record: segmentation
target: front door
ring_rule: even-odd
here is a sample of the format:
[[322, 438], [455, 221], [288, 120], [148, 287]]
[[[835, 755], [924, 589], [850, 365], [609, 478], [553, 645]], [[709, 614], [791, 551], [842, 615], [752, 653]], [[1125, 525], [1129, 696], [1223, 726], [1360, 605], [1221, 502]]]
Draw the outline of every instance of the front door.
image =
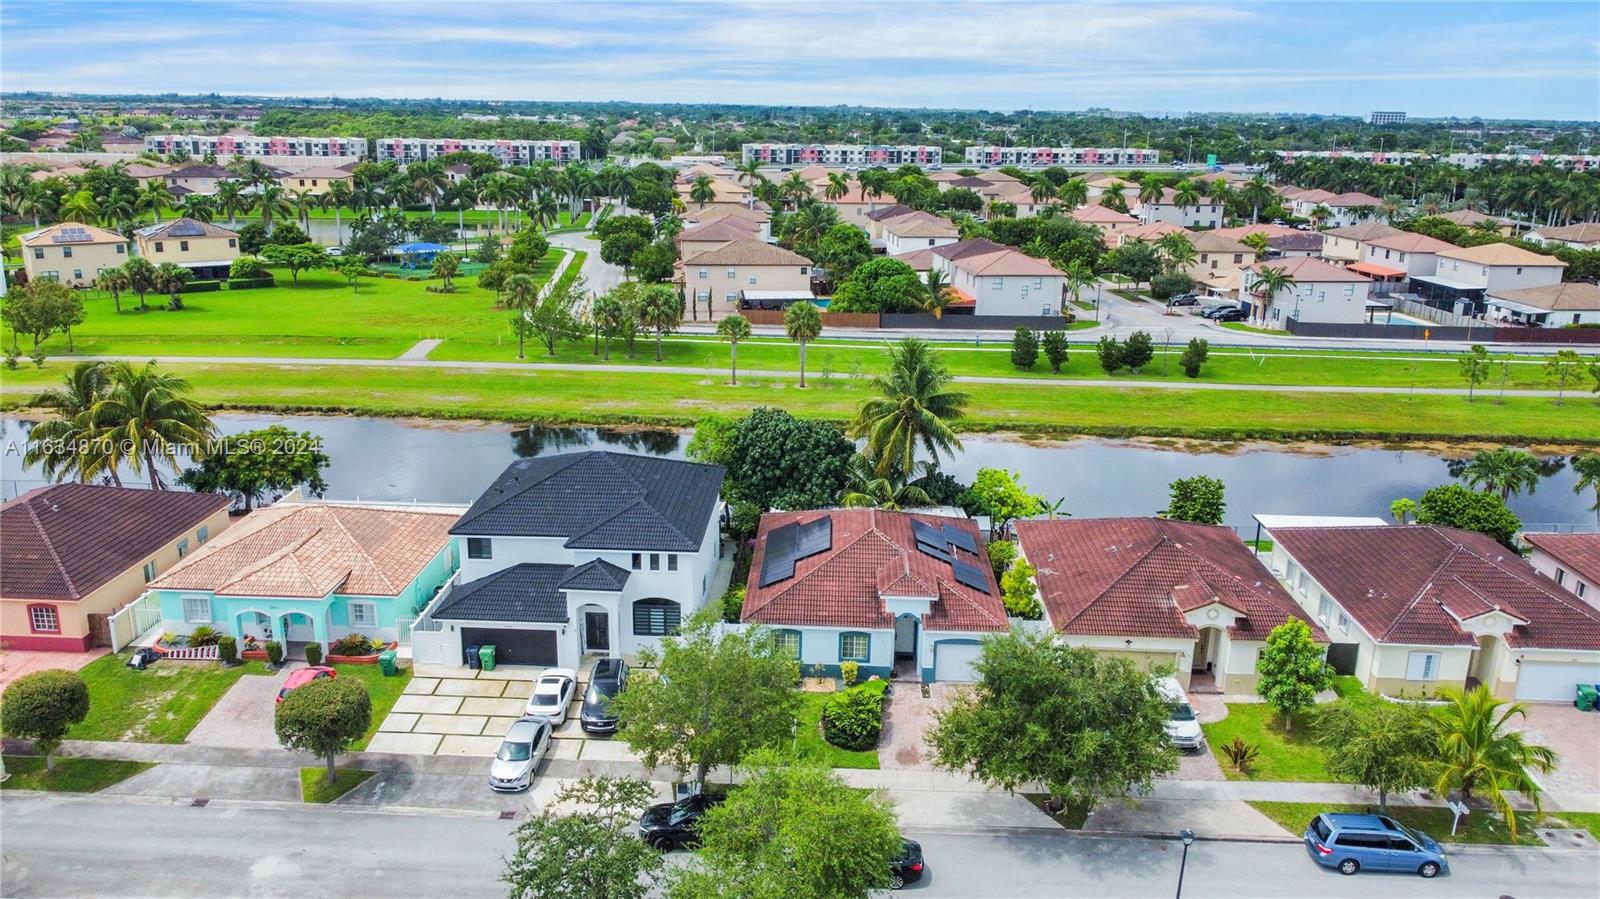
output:
[[609, 632], [608, 628], [609, 616], [605, 611], [585, 611], [585, 651], [609, 651]]
[[895, 630], [895, 653], [897, 657], [910, 657], [915, 655], [916, 620], [908, 615], [903, 615], [896, 619]]

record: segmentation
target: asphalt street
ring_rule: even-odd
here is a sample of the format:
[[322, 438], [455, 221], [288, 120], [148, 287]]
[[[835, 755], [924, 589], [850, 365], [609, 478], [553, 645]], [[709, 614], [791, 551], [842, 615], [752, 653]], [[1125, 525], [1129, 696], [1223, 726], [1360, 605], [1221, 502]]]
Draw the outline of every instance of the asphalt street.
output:
[[[313, 895], [453, 897], [505, 895], [498, 880], [502, 857], [512, 849], [511, 823], [482, 815], [413, 815], [325, 807], [186, 805], [90, 797], [7, 796], [0, 807], [0, 844], [4, 853], [0, 893], [8, 897], [106, 896], [302, 896]], [[1183, 897], [1420, 897], [1445, 896], [1584, 897], [1600, 896], [1600, 858], [1588, 852], [1470, 849], [1452, 856], [1452, 873], [1434, 880], [1391, 874], [1340, 875], [1314, 865], [1299, 844], [1200, 841], [1188, 850]], [[1176, 892], [1182, 847], [1174, 841], [1087, 837], [1051, 830], [966, 833], [955, 830], [921, 831], [907, 821], [908, 835], [922, 842], [929, 866], [928, 879], [905, 890], [908, 897], [1165, 897]]]

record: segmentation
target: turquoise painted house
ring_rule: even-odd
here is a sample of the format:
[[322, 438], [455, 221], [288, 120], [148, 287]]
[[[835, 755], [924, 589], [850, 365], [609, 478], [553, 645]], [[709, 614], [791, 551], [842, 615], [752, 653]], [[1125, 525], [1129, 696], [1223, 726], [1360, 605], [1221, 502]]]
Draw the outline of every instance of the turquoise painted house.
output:
[[358, 633], [383, 642], [399, 639], [399, 621], [414, 618], [452, 576], [459, 564], [449, 532], [463, 508], [362, 503], [282, 502], [253, 513], [184, 559], [148, 586], [161, 607], [163, 631], [184, 635], [205, 624], [238, 638], [273, 639], [289, 645], [317, 641], [325, 647], [345, 634]]

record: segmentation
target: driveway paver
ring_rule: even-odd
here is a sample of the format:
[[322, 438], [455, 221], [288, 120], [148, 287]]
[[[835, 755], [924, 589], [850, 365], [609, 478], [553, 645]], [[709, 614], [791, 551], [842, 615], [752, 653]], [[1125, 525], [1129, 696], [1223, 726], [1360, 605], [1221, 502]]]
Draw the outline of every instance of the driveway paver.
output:
[[520, 717], [526, 707], [526, 701], [518, 698], [502, 698], [468, 697], [462, 700], [457, 713], [467, 715], [479, 715]]
[[414, 713], [396, 712], [391, 712], [380, 725], [379, 732], [410, 732], [417, 722], [419, 715]]
[[443, 715], [424, 714], [420, 716], [413, 728], [413, 732], [470, 735], [477, 735], [482, 733], [487, 720], [487, 716]]
[[457, 696], [422, 696], [402, 694], [396, 701], [392, 711], [426, 714], [453, 714], [459, 709], [462, 699]]
[[1527, 703], [1527, 716], [1522, 722], [1522, 728], [1532, 742], [1549, 746], [1559, 754], [1556, 770], [1546, 775], [1537, 775], [1547, 791], [1595, 795], [1600, 792], [1600, 721], [1600, 714], [1582, 712], [1567, 703]]
[[60, 652], [17, 650], [7, 650], [0, 654], [0, 688], [25, 674], [54, 669], [76, 671], [111, 651], [107, 648], [99, 648], [84, 652]]
[[489, 758], [497, 753], [502, 740], [500, 736], [445, 735], [441, 741], [435, 754], [444, 755], [475, 756]]
[[297, 664], [286, 667], [273, 676], [243, 675], [237, 680], [193, 729], [186, 740], [191, 744], [239, 748], [279, 748], [274, 726], [276, 697], [293, 667], [302, 667]]
[[390, 753], [424, 755], [431, 755], [437, 750], [442, 737], [438, 734], [400, 733], [381, 731], [368, 743], [367, 751], [377, 753]]
[[501, 697], [507, 682], [491, 680], [476, 680], [449, 679], [440, 681], [434, 692], [434, 696], [464, 696]]
[[439, 678], [419, 678], [414, 676], [407, 684], [403, 692], [404, 694], [423, 695], [432, 694], [439, 683]]

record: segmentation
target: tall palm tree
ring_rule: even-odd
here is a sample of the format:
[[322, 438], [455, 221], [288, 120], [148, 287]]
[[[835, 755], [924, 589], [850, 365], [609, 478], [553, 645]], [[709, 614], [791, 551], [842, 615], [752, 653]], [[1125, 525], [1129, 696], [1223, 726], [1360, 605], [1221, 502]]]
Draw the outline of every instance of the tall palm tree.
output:
[[793, 172], [779, 184], [779, 191], [791, 208], [798, 208], [802, 200], [812, 197], [812, 187], [799, 172]]
[[1057, 191], [1057, 198], [1069, 209], [1074, 209], [1085, 204], [1088, 199], [1088, 187], [1085, 180], [1080, 177], [1073, 177], [1064, 182]]
[[1175, 231], [1164, 235], [1155, 242], [1165, 258], [1169, 272], [1178, 272], [1184, 270], [1196, 260], [1197, 253], [1193, 244], [1183, 231]]
[[526, 208], [530, 221], [531, 226], [537, 229], [547, 229], [552, 228], [559, 222], [559, 203], [553, 192], [541, 191], [533, 199]]
[[204, 194], [191, 194], [183, 198], [178, 205], [178, 211], [182, 216], [202, 222], [211, 222], [214, 217], [214, 201], [212, 197]]
[[131, 279], [121, 266], [103, 270], [96, 277], [95, 286], [112, 294], [117, 314], [121, 312], [120, 299], [120, 294], [131, 289]]
[[291, 190], [288, 197], [290, 206], [301, 227], [309, 233], [310, 228], [309, 217], [312, 210], [320, 207], [321, 203], [319, 196], [309, 191], [297, 190]]
[[62, 200], [60, 206], [60, 214], [63, 220], [87, 224], [95, 224], [98, 218], [99, 208], [91, 192], [87, 190], [79, 190], [66, 195]]
[[757, 160], [753, 160], [736, 165], [737, 181], [742, 185], [750, 187], [757, 181], [763, 178], [760, 169], [761, 163]]
[[237, 226], [237, 216], [249, 212], [253, 207], [253, 198], [245, 192], [243, 182], [233, 179], [218, 181], [215, 196], [216, 209], [228, 216], [230, 226]]
[[1259, 222], [1261, 208], [1271, 205], [1276, 195], [1271, 186], [1262, 175], [1258, 174], [1247, 181], [1239, 191], [1240, 200], [1252, 207], [1251, 224]]
[[872, 384], [878, 395], [863, 401], [851, 429], [852, 436], [865, 438], [869, 452], [875, 460], [874, 469], [880, 476], [913, 471], [919, 448], [936, 461], [941, 453], [953, 453], [959, 449], [960, 442], [951, 424], [962, 415], [969, 398], [967, 394], [951, 389], [953, 379], [935, 351], [924, 340], [908, 337], [892, 345], [888, 371], [873, 378]]
[[450, 183], [449, 177], [442, 163], [437, 160], [430, 160], [425, 162], [413, 164], [407, 167], [406, 173], [412, 190], [417, 196], [426, 197], [430, 207], [430, 214], [436, 216], [438, 201]]
[[274, 220], [288, 218], [294, 214], [294, 208], [290, 199], [286, 196], [283, 188], [275, 182], [259, 189], [255, 196], [255, 205], [268, 232], [272, 230]]
[[507, 173], [498, 172], [486, 177], [483, 181], [482, 199], [495, 207], [500, 231], [504, 232], [506, 228], [505, 209], [516, 204], [520, 195], [515, 177]]
[[[514, 315], [525, 319], [535, 309], [539, 295], [539, 285], [530, 274], [520, 273], [508, 279], [506, 283], [506, 307], [512, 310]], [[524, 350], [526, 329], [518, 326], [517, 331], [519, 340], [518, 353], [519, 360], [525, 358]]]
[[784, 224], [785, 236], [790, 247], [800, 254], [813, 258], [817, 257], [820, 240], [839, 220], [838, 212], [834, 207], [814, 202], [801, 205], [798, 210], [786, 217]]
[[567, 166], [563, 173], [566, 181], [566, 191], [569, 202], [569, 219], [575, 223], [579, 217], [583, 200], [594, 195], [596, 187], [596, 177], [594, 171], [583, 163], [574, 163]]
[[838, 496], [839, 505], [846, 507], [873, 507], [895, 512], [907, 506], [924, 506], [932, 504], [927, 493], [918, 485], [906, 482], [904, 478], [893, 478], [879, 475], [874, 469], [871, 459], [863, 453], [857, 453], [848, 458], [846, 472], [846, 484]]
[[53, 410], [56, 416], [37, 425], [28, 434], [29, 444], [24, 455], [24, 463], [39, 466], [48, 479], [56, 481], [71, 477], [80, 483], [90, 483], [103, 473], [117, 486], [121, 486], [113, 443], [103, 437], [92, 410], [107, 394], [110, 385], [105, 362], [79, 362], [67, 375], [62, 385], [44, 392], [32, 401], [32, 405]]
[[662, 361], [662, 338], [667, 331], [673, 330], [681, 324], [683, 311], [683, 302], [675, 292], [666, 285], [655, 285], [643, 291], [638, 304], [639, 320], [645, 327], [655, 331], [656, 339], [656, 362]]
[[54, 215], [59, 206], [59, 195], [40, 182], [33, 182], [17, 201], [15, 212], [20, 216], [31, 216], [35, 230], [40, 227], [41, 217]]
[[[748, 320], [742, 314], [732, 313], [718, 322], [716, 332], [720, 339], [730, 344], [730, 383], [737, 387], [737, 347], [739, 342], [751, 336], [751, 327]], [[803, 364], [802, 366], [802, 385], [803, 383]]]
[[828, 174], [827, 183], [824, 189], [824, 196], [831, 201], [837, 200], [849, 193], [849, 175], [835, 172]]
[[1331, 209], [1324, 205], [1319, 204], [1310, 211], [1309, 216], [1315, 228], [1320, 228], [1333, 214]]
[[180, 447], [202, 447], [215, 430], [202, 406], [190, 396], [192, 387], [186, 379], [159, 371], [154, 361], [138, 367], [126, 362], [111, 363], [108, 373], [110, 384], [106, 394], [88, 410], [104, 437], [113, 442], [117, 461], [128, 463], [132, 472], [147, 472], [152, 490], [166, 489], [158, 465], [162, 460], [176, 467]]
[[874, 212], [876, 201], [881, 199], [887, 190], [892, 177], [888, 171], [880, 167], [874, 167], [862, 171], [857, 174], [856, 178], [861, 187], [863, 196], [869, 201], [869, 213]]
[[1540, 477], [1540, 464], [1538, 458], [1524, 450], [1503, 447], [1492, 450], [1485, 450], [1475, 453], [1462, 469], [1461, 477], [1469, 486], [1487, 493], [1496, 493], [1505, 501], [1513, 495], [1520, 495], [1525, 488], [1530, 495], [1534, 492]]
[[158, 178], [152, 178], [144, 183], [138, 190], [138, 208], [152, 212], [154, 223], [161, 223], [160, 213], [162, 209], [174, 206], [174, 198], [167, 185], [164, 181]]
[[1189, 208], [1198, 206], [1201, 194], [1196, 188], [1193, 182], [1186, 179], [1179, 182], [1174, 189], [1173, 202], [1179, 208], [1180, 212]]
[[927, 311], [938, 314], [950, 303], [953, 292], [950, 282], [941, 270], [934, 268], [930, 268], [923, 282], [926, 289], [926, 297], [923, 303], [923, 308]]
[[1537, 813], [1542, 813], [1542, 788], [1533, 773], [1548, 773], [1554, 769], [1558, 755], [1548, 747], [1529, 743], [1524, 733], [1509, 726], [1513, 718], [1526, 718], [1525, 704], [1495, 698], [1486, 687], [1480, 686], [1466, 692], [1448, 688], [1440, 691], [1446, 703], [1438, 710], [1439, 754], [1435, 792], [1442, 796], [1456, 788], [1465, 800], [1479, 791], [1503, 817], [1515, 843], [1517, 830], [1516, 816], [1509, 793], [1521, 792], [1532, 804]]
[[708, 175], [703, 173], [696, 176], [691, 183], [689, 194], [690, 200], [698, 204], [702, 210], [707, 203], [711, 202], [716, 197], [713, 179]]
[[1137, 199], [1144, 205], [1157, 203], [1163, 198], [1164, 192], [1162, 181], [1159, 177], [1153, 174], [1148, 174], [1140, 183]]
[[121, 228], [125, 227], [136, 216], [136, 200], [118, 188], [113, 188], [104, 198], [101, 202], [100, 214], [103, 221]]
[[799, 346], [800, 377], [799, 384], [800, 388], [805, 388], [806, 359], [808, 342], [817, 338], [824, 328], [819, 309], [811, 302], [802, 300], [787, 307], [784, 317], [785, 330], [789, 339], [797, 342]]
[[1574, 456], [1570, 462], [1571, 469], [1580, 476], [1574, 486], [1574, 492], [1580, 494], [1587, 490], [1594, 490], [1596, 495], [1592, 510], [1600, 513], [1600, 453], [1588, 452]]
[[1085, 288], [1095, 283], [1096, 277], [1091, 266], [1084, 259], [1074, 259], [1062, 269], [1065, 276], [1065, 285], [1075, 301], [1082, 302], [1081, 291]]
[[1254, 272], [1254, 279], [1249, 292], [1261, 299], [1259, 320], [1264, 324], [1267, 319], [1267, 313], [1278, 293], [1284, 290], [1292, 290], [1296, 285], [1297, 281], [1282, 268], [1263, 265]]
[[319, 205], [324, 209], [332, 209], [335, 215], [336, 235], [336, 241], [339, 245], [343, 246], [342, 217], [343, 209], [352, 205], [354, 192], [349, 182], [345, 180], [334, 180], [329, 185], [327, 190], [319, 197]]
[[1045, 176], [1039, 174], [1030, 184], [1030, 196], [1035, 204], [1041, 204], [1055, 195], [1056, 191], [1055, 185]]

